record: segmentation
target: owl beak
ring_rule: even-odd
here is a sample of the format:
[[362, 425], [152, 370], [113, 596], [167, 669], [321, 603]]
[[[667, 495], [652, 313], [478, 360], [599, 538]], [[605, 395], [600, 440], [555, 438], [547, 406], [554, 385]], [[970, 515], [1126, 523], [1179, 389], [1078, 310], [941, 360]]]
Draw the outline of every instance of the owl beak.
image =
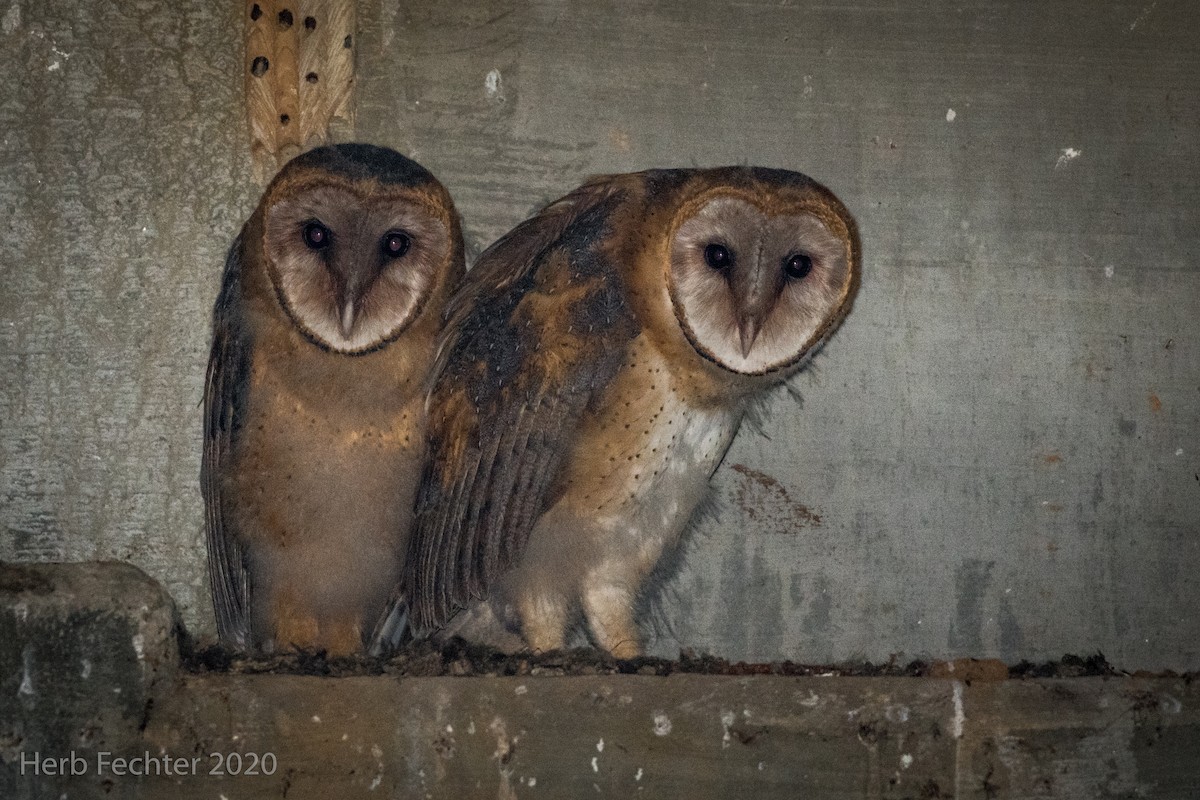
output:
[[738, 326], [740, 337], [741, 351], [744, 358], [748, 358], [751, 350], [761, 328], [760, 323], [757, 319], [750, 317], [744, 317], [739, 320]]
[[341, 312], [339, 320], [341, 335], [348, 340], [353, 334], [355, 325], [361, 316], [363, 298], [369, 291], [372, 284], [372, 278], [352, 271], [345, 279], [338, 297]]
[[351, 299], [345, 302], [340, 321], [340, 328], [343, 337], [349, 339], [353, 330], [356, 315], [355, 310], [355, 301]]
[[736, 316], [742, 354], [744, 358], [748, 357], [775, 303], [777, 296], [777, 288], [772, 279], [773, 273], [769, 270], [764, 270], [760, 263], [746, 264], [748, 268], [732, 276], [731, 285], [737, 310]]

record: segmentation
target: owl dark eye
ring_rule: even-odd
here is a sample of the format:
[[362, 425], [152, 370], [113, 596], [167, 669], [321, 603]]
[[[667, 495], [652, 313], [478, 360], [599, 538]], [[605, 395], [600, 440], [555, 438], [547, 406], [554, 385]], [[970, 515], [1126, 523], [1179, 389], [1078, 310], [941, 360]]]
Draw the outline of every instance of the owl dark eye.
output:
[[784, 269], [786, 273], [790, 278], [799, 279], [803, 278], [811, 272], [812, 266], [812, 260], [810, 256], [803, 254], [793, 254], [786, 258], [784, 262]]
[[704, 250], [704, 255], [706, 263], [712, 268], [718, 270], [722, 270], [730, 267], [733, 263], [733, 257], [729, 250], [723, 245], [715, 243], [709, 243]]
[[306, 246], [313, 250], [321, 250], [328, 246], [331, 237], [330, 230], [318, 222], [310, 222], [304, 228], [302, 234]]
[[398, 258], [402, 256], [409, 250], [411, 243], [411, 239], [406, 233], [394, 231], [385, 235], [382, 240], [382, 248], [384, 255], [390, 258]]

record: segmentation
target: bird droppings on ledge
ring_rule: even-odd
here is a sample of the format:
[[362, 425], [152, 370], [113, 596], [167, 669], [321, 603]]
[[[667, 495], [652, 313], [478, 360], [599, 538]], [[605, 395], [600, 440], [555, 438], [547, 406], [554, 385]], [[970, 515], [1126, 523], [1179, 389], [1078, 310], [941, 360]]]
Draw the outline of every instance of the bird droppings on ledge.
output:
[[[506, 654], [487, 647], [455, 639], [440, 645], [421, 641], [388, 658], [362, 657], [332, 658], [321, 652], [295, 651], [281, 655], [253, 657], [235, 653], [219, 645], [185, 648], [184, 667], [193, 673], [280, 674], [338, 677], [385, 675], [400, 677], [461, 677], [631, 675], [668, 676], [678, 674], [733, 676], [771, 675], [801, 677], [909, 677], [958, 680], [967, 683], [1032, 678], [1110, 677], [1128, 674], [1110, 665], [1101, 652], [1086, 656], [1064, 655], [1060, 660], [1035, 663], [1024, 661], [1010, 667], [995, 659], [959, 659], [947, 661], [893, 660], [882, 664], [851, 662], [833, 665], [810, 665], [787, 661], [759, 663], [736, 662], [685, 648], [676, 659], [649, 657], [621, 660], [595, 649], [582, 648], [537, 654], [528, 653]], [[513, 690], [517, 695], [528, 693], [528, 687], [522, 684]], [[663, 725], [668, 732], [671, 724], [664, 716]], [[1169, 671], [1162, 676], [1180, 677]]]

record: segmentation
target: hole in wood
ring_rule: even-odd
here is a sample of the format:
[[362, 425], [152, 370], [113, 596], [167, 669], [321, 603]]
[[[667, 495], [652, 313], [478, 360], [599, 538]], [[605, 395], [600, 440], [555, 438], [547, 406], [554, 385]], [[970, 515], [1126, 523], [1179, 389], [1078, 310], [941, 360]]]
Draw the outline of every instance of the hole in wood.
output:
[[346, 50], [352, 47], [352, 35], [347, 35], [343, 42], [343, 46]]
[[278, 17], [278, 21], [281, 28], [285, 29], [290, 28], [294, 21], [292, 11], [285, 9], [279, 12]]
[[255, 77], [262, 77], [269, 69], [269, 62], [267, 58], [263, 56], [259, 56], [252, 61], [251, 72]]
[[309, 72], [305, 77], [306, 82], [310, 84], [316, 84], [319, 79], [317, 73], [313, 72]]
[[290, 120], [290, 116], [286, 114], [280, 115], [280, 123], [285, 126], [289, 124]]
[[256, 2], [252, 7], [250, 13], [250, 17], [252, 21], [257, 21], [262, 15], [262, 9]]
[[304, 21], [305, 28], [310, 31], [315, 30], [317, 23], [315, 17], [311, 16], [307, 16]]

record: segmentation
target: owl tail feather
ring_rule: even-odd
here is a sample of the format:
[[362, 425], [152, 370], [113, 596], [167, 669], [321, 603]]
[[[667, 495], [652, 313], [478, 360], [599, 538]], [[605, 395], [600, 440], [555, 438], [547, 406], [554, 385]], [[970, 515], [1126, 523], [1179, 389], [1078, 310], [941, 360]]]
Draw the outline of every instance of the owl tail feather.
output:
[[409, 616], [406, 598], [402, 595], [398, 595], [393, 600], [387, 612], [380, 619], [375, 628], [368, 650], [369, 655], [379, 657], [388, 655], [400, 649], [412, 636], [409, 627]]

